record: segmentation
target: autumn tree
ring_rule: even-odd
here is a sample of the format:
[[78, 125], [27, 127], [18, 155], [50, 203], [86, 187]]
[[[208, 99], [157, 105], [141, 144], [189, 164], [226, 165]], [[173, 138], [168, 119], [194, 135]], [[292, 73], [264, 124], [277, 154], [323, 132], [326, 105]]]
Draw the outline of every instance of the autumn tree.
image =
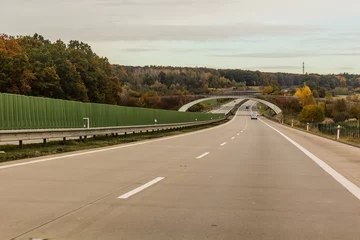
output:
[[308, 87], [305, 82], [304, 87], [300, 88], [298, 88], [295, 94], [295, 96], [299, 98], [300, 100], [301, 105], [304, 107], [308, 105], [315, 105], [316, 103], [311, 91], [309, 87]]
[[322, 106], [318, 105], [306, 105], [298, 116], [300, 121], [305, 122], [322, 122], [325, 118], [324, 109]]
[[340, 99], [335, 102], [332, 112], [332, 115], [335, 122], [342, 122], [349, 118], [350, 118], [350, 114], [348, 111], [348, 107], [346, 102], [345, 99]]
[[356, 119], [360, 120], [360, 106], [358, 105], [354, 106], [352, 106], [349, 111], [351, 117], [354, 118], [358, 118]]
[[263, 89], [262, 94], [267, 95], [268, 95], [274, 92], [273, 88], [271, 86], [267, 86]]

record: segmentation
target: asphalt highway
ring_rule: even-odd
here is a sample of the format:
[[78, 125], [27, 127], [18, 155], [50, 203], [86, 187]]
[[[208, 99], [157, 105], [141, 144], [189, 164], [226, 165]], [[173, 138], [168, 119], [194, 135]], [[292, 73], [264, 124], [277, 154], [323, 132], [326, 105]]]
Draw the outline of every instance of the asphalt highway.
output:
[[239, 103], [245, 99], [237, 99], [232, 101], [231, 101], [221, 106], [217, 109], [215, 109], [211, 111], [209, 111], [211, 112], [209, 113], [226, 114], [235, 107], [235, 105]]
[[249, 102], [242, 106], [234, 119], [224, 125], [187, 134], [131, 144], [14, 162], [0, 165], [0, 239], [12, 239], [93, 240], [152, 239], [156, 240], [183, 239], [360, 239], [360, 149], [295, 130], [263, 119], [250, 120], [250, 111], [245, 111], [245, 106], [253, 104]]

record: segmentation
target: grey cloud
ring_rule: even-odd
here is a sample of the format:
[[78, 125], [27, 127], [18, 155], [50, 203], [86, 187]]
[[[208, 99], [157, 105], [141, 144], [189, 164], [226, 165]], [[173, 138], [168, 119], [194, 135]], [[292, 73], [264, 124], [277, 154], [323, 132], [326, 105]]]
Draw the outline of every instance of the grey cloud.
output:
[[146, 1], [136, 0], [109, 1], [103, 0], [100, 0], [96, 1], [97, 6], [98, 5], [109, 6], [120, 6], [118, 7], [125, 6], [162, 6], [187, 5], [202, 4], [206, 3], [207, 4], [234, 4], [239, 3], [239, 1], [233, 0], [223, 0], [221, 1], [215, 0], [199, 1], [195, 2], [191, 0], [183, 0], [179, 1], [163, 0], [152, 1], [144, 0]]
[[282, 69], [286, 70], [295, 69], [301, 69], [301, 66], [261, 66], [257, 67], [251, 67], [248, 69], [263, 69], [267, 70]]
[[212, 57], [227, 58], [289, 58], [310, 57], [331, 56], [360, 56], [360, 52], [352, 53], [302, 53], [298, 53], [294, 52], [294, 53], [290, 52], [284, 53], [279, 53], [281, 52], [275, 53], [276, 52], [272, 53], [255, 53], [235, 54], [231, 54], [225, 55], [227, 54], [217, 55], [211, 55]]
[[151, 52], [160, 51], [159, 49], [153, 48], [126, 48], [128, 49], [123, 49], [124, 52]]
[[341, 37], [332, 37], [324, 38], [326, 37], [321, 38], [317, 37], [309, 38], [302, 40], [301, 43], [314, 43], [325, 44], [323, 43], [332, 44], [339, 44], [350, 43], [354, 43], [359, 41], [359, 36], [357, 36], [357, 33], [352, 33], [347, 36]]
[[254, 37], [300, 35], [317, 31], [319, 30], [319, 28], [301, 25], [271, 25], [248, 23], [240, 23], [242, 24], [224, 25], [197, 25], [192, 26], [186, 25], [118, 25], [114, 24], [109, 26], [91, 26], [91, 29], [84, 29], [87, 31], [79, 31], [76, 29], [64, 29], [53, 27], [48, 30], [58, 34], [62, 32], [66, 33], [75, 37], [78, 39], [84, 39], [88, 41], [135, 41], [148, 40], [152, 41], [163, 40], [208, 41], [215, 40], [237, 40], [246, 39]]
[[[235, 51], [239, 51], [239, 49], [229, 48], [184, 48], [182, 49], [168, 49], [169, 52], [180, 53], [184, 53], [201, 52], [222, 52], [229, 51], [233, 52]], [[249, 41], [245, 40], [243, 41], [245, 42], [250, 42], [250, 39]], [[241, 41], [242, 43], [242, 40], [240, 40]], [[239, 42], [238, 40], [237, 42]], [[253, 42], [252, 40], [251, 42]]]
[[357, 68], [354, 67], [339, 67], [338, 70], [353, 70]]

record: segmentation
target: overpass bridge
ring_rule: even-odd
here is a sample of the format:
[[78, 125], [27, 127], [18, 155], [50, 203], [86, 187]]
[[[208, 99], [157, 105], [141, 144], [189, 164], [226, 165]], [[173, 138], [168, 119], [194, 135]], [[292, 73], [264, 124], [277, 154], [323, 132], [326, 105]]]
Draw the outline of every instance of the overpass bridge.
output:
[[282, 111], [279, 107], [274, 104], [264, 100], [252, 97], [253, 96], [241, 96], [230, 95], [226, 96], [213, 96], [199, 99], [186, 104], [181, 107], [178, 111], [182, 112], [186, 112], [188, 109], [197, 104], [208, 100], [225, 99], [236, 99], [251, 100], [257, 102], [263, 103], [264, 104], [273, 110], [276, 114], [277, 115], [282, 113]]

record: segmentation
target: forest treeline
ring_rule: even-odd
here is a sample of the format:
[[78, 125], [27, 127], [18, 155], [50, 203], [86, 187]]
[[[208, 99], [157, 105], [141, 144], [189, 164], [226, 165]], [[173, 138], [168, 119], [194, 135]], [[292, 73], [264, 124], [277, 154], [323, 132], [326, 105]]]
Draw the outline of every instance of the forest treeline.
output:
[[327, 91], [337, 89], [355, 91], [360, 89], [360, 75], [343, 74], [333, 75], [275, 73], [230, 69], [219, 69], [151, 66], [141, 67], [112, 65], [107, 58], [98, 56], [88, 44], [75, 40], [65, 43], [61, 40], [52, 42], [40, 35], [14, 37], [4, 34], [0, 36], [0, 92], [89, 102], [170, 109], [174, 109], [185, 102], [189, 101], [188, 94], [210, 93], [214, 89], [230, 88], [244, 90], [252, 86], [268, 86], [269, 94], [278, 94], [282, 88], [302, 85], [305, 81], [309, 87], [321, 94]]

